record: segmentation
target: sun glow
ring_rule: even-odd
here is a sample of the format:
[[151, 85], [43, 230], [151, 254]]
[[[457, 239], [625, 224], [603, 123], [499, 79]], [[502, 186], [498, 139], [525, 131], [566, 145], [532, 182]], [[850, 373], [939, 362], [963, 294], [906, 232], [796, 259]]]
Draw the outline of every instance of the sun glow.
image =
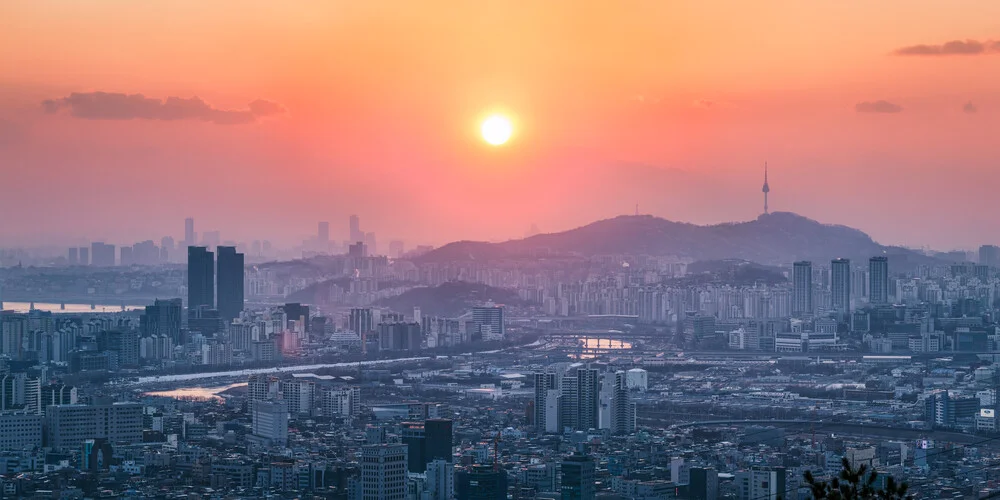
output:
[[491, 145], [498, 146], [507, 142], [511, 137], [513, 130], [512, 122], [506, 117], [499, 115], [493, 115], [484, 120], [481, 126], [481, 133], [484, 140]]

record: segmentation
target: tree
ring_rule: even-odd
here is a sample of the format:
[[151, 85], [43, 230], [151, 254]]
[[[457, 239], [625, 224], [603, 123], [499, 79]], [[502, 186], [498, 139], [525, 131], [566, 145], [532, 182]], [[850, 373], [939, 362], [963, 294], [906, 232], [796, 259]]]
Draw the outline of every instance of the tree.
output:
[[908, 485], [904, 482], [898, 484], [892, 476], [888, 477], [884, 489], [875, 489], [875, 483], [878, 477], [877, 472], [873, 470], [869, 472], [867, 465], [862, 464], [855, 468], [851, 466], [849, 461], [845, 456], [842, 460], [842, 469], [838, 477], [832, 478], [829, 482], [817, 480], [809, 470], [805, 472], [804, 477], [811, 491], [812, 498], [816, 500], [912, 500], [913, 496], [907, 493]]

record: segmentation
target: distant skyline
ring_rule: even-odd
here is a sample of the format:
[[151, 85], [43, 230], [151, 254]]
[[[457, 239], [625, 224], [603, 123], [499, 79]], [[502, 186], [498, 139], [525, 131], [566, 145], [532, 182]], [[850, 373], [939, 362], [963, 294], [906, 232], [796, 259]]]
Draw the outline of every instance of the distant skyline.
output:
[[[990, 20], [1000, 17], [998, 2], [908, 0], [822, 2], [744, 1], [585, 3], [566, 0], [477, 3], [437, 0], [407, 3], [325, 1], [261, 2], [13, 0], [0, 6], [0, 67], [14, 70], [0, 72], [0, 247], [99, 241], [126, 243], [169, 236], [182, 241], [184, 217], [193, 216], [203, 230], [220, 230], [224, 241], [270, 240], [286, 246], [316, 234], [317, 221], [329, 221], [331, 240], [343, 240], [349, 214], [358, 214], [383, 245], [398, 237], [412, 244], [521, 238], [532, 224], [549, 233], [632, 212], [699, 224], [751, 220], [762, 212], [763, 163], [769, 162], [769, 208], [864, 230], [880, 243], [947, 250], [1000, 242], [999, 204], [991, 189], [1000, 182], [1000, 157], [992, 132], [1000, 123], [1000, 34]], [[482, 117], [497, 110], [512, 117], [515, 135], [503, 147], [488, 147], [477, 134]]]

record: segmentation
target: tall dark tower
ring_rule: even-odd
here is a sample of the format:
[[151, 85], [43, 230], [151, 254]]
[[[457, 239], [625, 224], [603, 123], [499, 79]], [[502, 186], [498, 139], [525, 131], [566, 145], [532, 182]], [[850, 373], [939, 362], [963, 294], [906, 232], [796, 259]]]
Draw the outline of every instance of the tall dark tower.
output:
[[770, 190], [768, 183], [767, 176], [767, 164], [765, 161], [765, 170], [764, 183], [762, 189], [764, 196], [764, 214], [769, 214], [768, 203], [768, 194]]
[[244, 307], [244, 254], [237, 252], [235, 247], [229, 246], [218, 246], [217, 251], [217, 308], [222, 318], [228, 323], [238, 316]]
[[188, 279], [188, 308], [190, 312], [201, 306], [205, 306], [209, 309], [215, 309], [215, 270], [214, 253], [209, 251], [204, 247], [188, 246], [188, 255], [187, 271]]

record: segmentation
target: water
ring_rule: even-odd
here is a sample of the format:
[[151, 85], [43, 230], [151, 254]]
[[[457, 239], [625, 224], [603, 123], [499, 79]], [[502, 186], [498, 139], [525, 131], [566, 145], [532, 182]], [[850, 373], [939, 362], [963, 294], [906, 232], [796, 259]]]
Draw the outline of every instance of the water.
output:
[[307, 365], [298, 365], [273, 368], [259, 368], [216, 372], [170, 375], [140, 377], [130, 382], [126, 382], [126, 385], [141, 385], [159, 383], [192, 381], [202, 379], [232, 377], [245, 377], [256, 374], [269, 374], [290, 373], [319, 370], [326, 368], [355, 368], [363, 366], [372, 366], [415, 361], [421, 361], [431, 359], [428, 357], [413, 357], [385, 360], [373, 360]]
[[209, 387], [188, 387], [162, 391], [154, 391], [143, 393], [144, 396], [148, 396], [165, 397], [181, 399], [210, 400], [214, 399], [219, 400], [224, 399], [219, 394], [233, 388], [247, 386], [246, 382], [236, 383], [223, 386]]
[[44, 311], [55, 313], [79, 314], [92, 313], [116, 313], [126, 311], [142, 310], [144, 306], [126, 305], [116, 305], [96, 304], [92, 306], [91, 304], [34, 302], [10, 302], [4, 301], [1, 310], [8, 311], [12, 311], [20, 313], [28, 313], [32, 308], [32, 303], [35, 310]]

